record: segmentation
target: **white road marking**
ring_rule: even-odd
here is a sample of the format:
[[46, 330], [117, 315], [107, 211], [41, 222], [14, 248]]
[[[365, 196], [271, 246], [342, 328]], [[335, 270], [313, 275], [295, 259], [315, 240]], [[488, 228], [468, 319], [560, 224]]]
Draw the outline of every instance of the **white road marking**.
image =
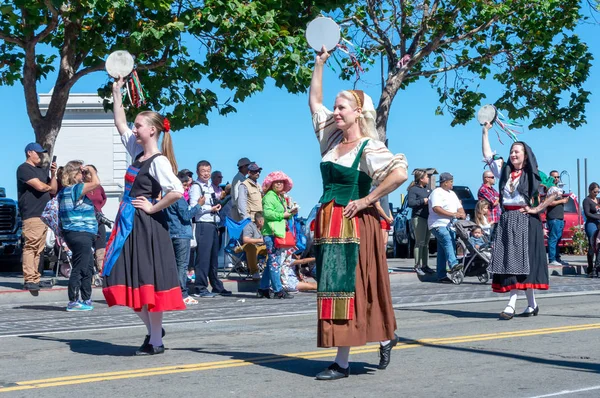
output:
[[[166, 321], [162, 325], [190, 324], [197, 323], [233, 322], [238, 321], [256, 320], [265, 319], [281, 318], [312, 315], [316, 315], [315, 311], [302, 311], [285, 314], [270, 315], [249, 317], [242, 317], [224, 318], [205, 320], [184, 320]], [[83, 328], [55, 331], [33, 331], [15, 334], [5, 335], [0, 335], [0, 338], [50, 335], [80, 332], [86, 332], [110, 330], [138, 328], [146, 327], [142, 324], [137, 324], [133, 325], [123, 326], [107, 325], [106, 327], [94, 328]]]
[[553, 397], [584, 392], [596, 390], [600, 390], [600, 385], [596, 386], [590, 387], [574, 390], [566, 390], [555, 393], [554, 393], [532, 397], [529, 398], [540, 398]]

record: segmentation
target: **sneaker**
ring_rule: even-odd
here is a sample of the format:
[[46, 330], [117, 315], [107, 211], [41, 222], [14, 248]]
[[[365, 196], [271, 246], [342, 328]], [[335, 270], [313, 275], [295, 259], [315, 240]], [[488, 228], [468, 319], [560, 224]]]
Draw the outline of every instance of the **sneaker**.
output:
[[552, 261], [547, 265], [552, 266], [561, 266], [564, 265], [559, 262], [555, 260], [553, 261]]
[[89, 311], [93, 309], [89, 307], [82, 303], [82, 302], [77, 301], [75, 302], [69, 302], [65, 310], [69, 312], [74, 311]]
[[436, 273], [436, 271], [432, 269], [427, 266], [423, 266], [422, 265], [421, 270], [427, 274], [432, 274]]
[[252, 274], [251, 278], [255, 280], [257, 280], [261, 279], [261, 274], [259, 272], [255, 272], [257, 273]]
[[276, 292], [274, 293], [273, 298], [278, 299], [291, 299], [295, 297], [293, 296], [286, 291], [284, 290], [280, 290], [282, 291]]
[[459, 263], [456, 264], [452, 266], [446, 268], [447, 272], [452, 273], [460, 270], [463, 268], [463, 264]]
[[213, 290], [213, 294], [218, 295], [216, 294], [227, 297], [232, 296], [232, 292], [224, 289], [223, 290], [219, 292], [214, 292]]
[[563, 260], [558, 260], [559, 263], [564, 266], [569, 266], [569, 263]]
[[54, 284], [53, 283], [51, 280], [40, 280], [39, 285], [40, 288], [52, 288]]
[[40, 289], [40, 288], [39, 284], [34, 283], [30, 282], [24, 283], [23, 290], [35, 291], [39, 291]]
[[414, 270], [418, 276], [424, 276], [427, 274], [420, 268], [415, 267]]
[[198, 301], [192, 297], [190, 296], [189, 296], [184, 299], [183, 298], [183, 302], [187, 305], [193, 305], [198, 304]]
[[216, 294], [208, 291], [203, 291], [193, 295], [194, 297], [203, 298], [213, 298], [217, 296]]
[[80, 301], [82, 302], [79, 302], [85, 306], [90, 307], [88, 308], [92, 309], [94, 308], [92, 300], [90, 299], [91, 300]]

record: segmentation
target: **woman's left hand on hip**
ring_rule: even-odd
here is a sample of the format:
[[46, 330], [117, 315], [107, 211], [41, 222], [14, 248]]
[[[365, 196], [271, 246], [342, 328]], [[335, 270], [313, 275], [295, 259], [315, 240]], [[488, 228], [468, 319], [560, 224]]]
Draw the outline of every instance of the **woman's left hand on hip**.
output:
[[346, 207], [344, 209], [343, 215], [348, 218], [352, 218], [353, 217], [359, 212], [367, 208], [367, 204], [364, 198], [362, 199], [357, 200], [353, 201], [350, 201]]
[[152, 212], [153, 204], [146, 198], [142, 196], [140, 196], [135, 199], [131, 201], [132, 205], [137, 209], [140, 209], [144, 211], [144, 212], [148, 214], [152, 214]]

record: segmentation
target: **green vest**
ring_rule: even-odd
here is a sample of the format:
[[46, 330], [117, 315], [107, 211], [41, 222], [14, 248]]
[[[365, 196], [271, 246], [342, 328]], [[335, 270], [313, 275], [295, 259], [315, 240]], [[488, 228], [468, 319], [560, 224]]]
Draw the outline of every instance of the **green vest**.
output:
[[334, 200], [336, 204], [346, 206], [350, 201], [359, 199], [368, 195], [371, 189], [372, 179], [365, 173], [359, 170], [358, 167], [362, 154], [369, 140], [366, 140], [362, 145], [351, 167], [343, 166], [330, 161], [320, 163], [323, 185], [323, 194], [319, 201], [322, 205]]

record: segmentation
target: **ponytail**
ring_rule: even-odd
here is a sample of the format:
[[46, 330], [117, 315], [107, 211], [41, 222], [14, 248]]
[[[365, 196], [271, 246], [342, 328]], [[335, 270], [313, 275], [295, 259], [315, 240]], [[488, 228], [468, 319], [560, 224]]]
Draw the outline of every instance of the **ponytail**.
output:
[[159, 138], [161, 131], [163, 134], [161, 149], [162, 154], [169, 160], [174, 174], [178, 174], [178, 166], [176, 161], [170, 134], [170, 123], [168, 119], [160, 115], [159, 113], [151, 111], [144, 111], [137, 114], [146, 118], [148, 122], [154, 126], [159, 133], [157, 139]]
[[177, 174], [178, 170], [178, 166], [176, 161], [172, 143], [171, 135], [168, 131], [164, 131], [163, 138], [161, 148], [162, 153], [169, 161], [173, 170], [174, 174]]

